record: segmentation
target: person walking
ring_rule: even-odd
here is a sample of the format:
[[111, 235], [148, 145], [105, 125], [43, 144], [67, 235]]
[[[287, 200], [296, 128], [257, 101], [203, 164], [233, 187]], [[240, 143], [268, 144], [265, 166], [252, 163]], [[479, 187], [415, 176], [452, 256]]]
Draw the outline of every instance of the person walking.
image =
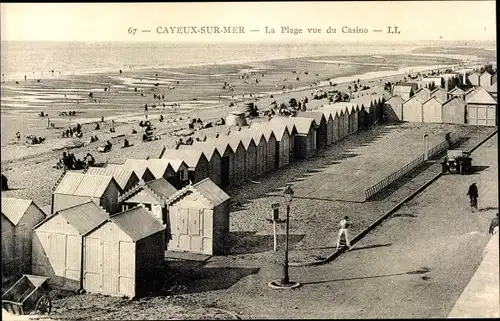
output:
[[474, 209], [477, 210], [477, 209], [478, 189], [475, 182], [469, 186], [469, 188], [467, 194], [469, 196], [471, 209], [474, 213]]
[[344, 219], [341, 220], [338, 226], [339, 226], [339, 230], [337, 238], [336, 246], [336, 250], [338, 250], [340, 246], [340, 242], [341, 240], [342, 234], [344, 234], [346, 242], [346, 246], [347, 245], [349, 249], [351, 249], [351, 245], [349, 240], [348, 229], [350, 224], [351, 224], [348, 216], [345, 216]]
[[497, 233], [499, 229], [499, 213], [497, 213], [495, 218], [493, 218], [490, 224], [489, 229], [489, 234], [493, 234], [492, 235]]

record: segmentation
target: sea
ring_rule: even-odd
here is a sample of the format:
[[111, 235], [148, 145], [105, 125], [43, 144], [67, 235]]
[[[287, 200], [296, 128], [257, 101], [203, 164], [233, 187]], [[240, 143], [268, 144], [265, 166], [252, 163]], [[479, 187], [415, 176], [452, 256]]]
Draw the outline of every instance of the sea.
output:
[[[63, 75], [76, 75], [80, 74], [144, 68], [170, 68], [211, 64], [220, 64], [243, 63], [285, 58], [346, 55], [367, 55], [407, 53], [418, 47], [435, 46], [435, 42], [379, 43], [295, 43], [291, 44], [279, 43], [268, 44], [258, 43], [217, 44], [199, 43], [127, 42], [43, 42], [1, 41], [1, 66], [2, 80], [22, 79], [26, 74], [29, 78], [33, 73], [37, 74], [54, 71]], [[463, 44], [450, 42], [447, 46], [453, 46]]]

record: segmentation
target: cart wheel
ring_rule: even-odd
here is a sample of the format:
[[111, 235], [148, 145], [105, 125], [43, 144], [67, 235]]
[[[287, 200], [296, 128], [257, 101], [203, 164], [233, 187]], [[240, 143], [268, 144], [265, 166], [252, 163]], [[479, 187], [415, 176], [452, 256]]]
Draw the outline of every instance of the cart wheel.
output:
[[43, 295], [38, 301], [35, 308], [35, 314], [38, 310], [38, 314], [51, 314], [52, 304], [50, 297], [46, 295]]

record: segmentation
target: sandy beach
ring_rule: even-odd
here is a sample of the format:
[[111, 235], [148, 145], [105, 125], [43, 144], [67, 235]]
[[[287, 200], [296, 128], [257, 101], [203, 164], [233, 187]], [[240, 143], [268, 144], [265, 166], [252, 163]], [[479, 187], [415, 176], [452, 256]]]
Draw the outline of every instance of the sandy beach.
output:
[[[190, 118], [201, 118], [205, 123], [226, 117], [229, 112], [239, 109], [245, 101], [252, 100], [261, 111], [267, 109], [273, 101], [287, 103], [291, 98], [302, 99], [309, 96], [308, 109], [315, 109], [329, 101], [311, 99], [313, 94], [319, 90], [334, 90], [346, 91], [349, 82], [357, 79], [371, 88], [354, 95], [389, 94], [383, 90], [383, 82], [400, 80], [411, 72], [419, 72], [461, 64], [461, 60], [438, 57], [422, 57], [415, 55], [381, 55], [365, 56], [324, 56], [273, 60], [239, 64], [206, 65], [164, 69], [133, 69], [106, 73], [57, 76], [47, 75], [38, 82], [32, 79], [14, 81], [10, 80], [2, 84], [2, 171], [9, 179], [11, 190], [6, 192], [9, 196], [33, 199], [42, 206], [49, 204], [51, 189], [62, 172], [53, 168], [67, 145], [71, 145], [75, 138], [62, 138], [62, 132], [68, 125], [75, 126], [77, 122], [82, 125], [84, 136], [80, 139], [85, 146], [71, 150], [77, 158], [83, 158], [88, 152], [92, 153], [98, 162], [122, 163], [128, 158], [158, 157], [163, 147], [172, 148], [178, 138], [172, 134], [175, 129], [186, 128]], [[156, 127], [155, 132], [161, 139], [145, 143], [141, 141], [142, 133], [138, 122], [147, 118]], [[26, 146], [24, 137], [30, 134], [47, 138], [43, 144]], [[102, 154], [95, 151], [109, 139], [113, 145], [111, 152]], [[211, 136], [229, 131], [227, 125], [208, 130]], [[73, 110], [79, 112], [73, 116], [62, 116], [59, 112]], [[106, 119], [99, 130], [95, 130], [95, 123], [102, 118]], [[133, 146], [122, 150], [123, 140], [128, 139]], [[99, 142], [89, 143], [90, 136], [99, 136]], [[14, 138], [17, 131], [21, 132], [20, 143]], [[54, 128], [47, 128], [48, 118], [54, 124]], [[47, 113], [49, 117], [39, 117], [41, 111]], [[112, 133], [108, 130], [114, 124], [116, 132]], [[162, 122], [157, 121], [161, 114], [166, 119]], [[138, 134], [132, 134], [132, 129], [138, 130]], [[339, 60], [346, 63], [331, 63]]]

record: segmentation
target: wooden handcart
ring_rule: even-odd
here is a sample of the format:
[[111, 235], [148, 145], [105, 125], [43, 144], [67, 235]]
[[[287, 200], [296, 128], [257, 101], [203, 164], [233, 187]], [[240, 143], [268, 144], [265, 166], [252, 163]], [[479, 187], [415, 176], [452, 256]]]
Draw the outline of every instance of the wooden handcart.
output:
[[2, 308], [12, 314], [19, 315], [36, 314], [34, 315], [51, 314], [52, 302], [49, 295], [50, 288], [48, 283], [49, 277], [25, 274], [14, 284], [14, 285], [3, 294], [2, 299]]

